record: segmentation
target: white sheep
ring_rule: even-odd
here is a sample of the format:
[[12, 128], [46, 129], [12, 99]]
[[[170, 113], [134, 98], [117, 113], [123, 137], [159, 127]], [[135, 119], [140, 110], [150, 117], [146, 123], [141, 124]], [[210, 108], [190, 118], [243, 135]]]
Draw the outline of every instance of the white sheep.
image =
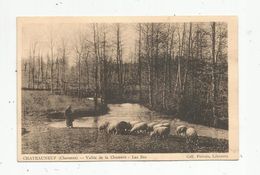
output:
[[107, 127], [107, 133], [110, 134], [116, 134], [116, 129], [118, 122], [112, 122], [114, 123], [110, 123]]
[[147, 125], [147, 131], [149, 132], [153, 131], [153, 127], [159, 123], [157, 122], [152, 122], [148, 124]]
[[185, 136], [186, 134], [187, 127], [185, 125], [181, 125], [177, 127], [176, 130], [176, 134], [180, 136]]
[[141, 121], [131, 121], [129, 122], [132, 127], [136, 124], [139, 123], [143, 122]]
[[168, 123], [161, 123], [157, 124], [153, 126], [153, 130], [158, 127], [170, 127], [170, 124]]
[[170, 123], [168, 122], [164, 122], [163, 124], [162, 122], [162, 126], [169, 127], [170, 127]]
[[147, 130], [147, 123], [145, 122], [140, 122], [142, 123], [138, 123], [134, 125], [130, 132], [131, 134], [134, 133], [146, 132]]
[[153, 126], [153, 127], [151, 131], [158, 127], [166, 127], [170, 128], [170, 124], [168, 123], [159, 123], [154, 125]]
[[107, 121], [104, 122], [99, 125], [99, 131], [101, 131], [101, 132], [107, 129], [107, 128], [109, 124], [109, 122]]
[[153, 130], [158, 127], [162, 127], [162, 124], [160, 123], [158, 124], [157, 124], [153, 126]]
[[197, 144], [198, 140], [198, 135], [195, 129], [191, 127], [189, 128], [187, 128], [186, 133], [186, 142], [189, 143]]
[[161, 126], [162, 127], [156, 127], [153, 132], [150, 133], [151, 138], [155, 137], [160, 138], [165, 138], [169, 136], [170, 132], [170, 128], [169, 127], [165, 127]]

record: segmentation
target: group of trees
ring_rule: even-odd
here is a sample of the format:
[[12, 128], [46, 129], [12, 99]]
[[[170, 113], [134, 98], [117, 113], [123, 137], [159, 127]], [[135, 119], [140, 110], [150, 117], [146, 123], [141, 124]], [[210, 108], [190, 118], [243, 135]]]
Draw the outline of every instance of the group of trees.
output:
[[67, 80], [66, 76], [67, 74], [66, 70], [68, 69], [68, 61], [66, 57], [66, 46], [63, 40], [62, 47], [58, 49], [57, 56], [54, 56], [54, 46], [53, 41], [51, 38], [50, 47], [50, 54], [48, 53], [45, 58], [41, 52], [36, 53], [38, 42], [33, 42], [30, 47], [28, 59], [23, 59], [22, 70], [23, 75], [22, 84], [23, 88], [33, 89], [46, 89], [52, 92], [56, 89], [60, 89], [64, 92], [66, 91], [67, 85], [66, 87]]
[[76, 32], [74, 43], [69, 45], [62, 39], [59, 45], [55, 42], [51, 34], [48, 46], [48, 52], [44, 54], [40, 52], [40, 46], [36, 41], [31, 44], [28, 58], [23, 60], [23, 87], [31, 89], [46, 89], [54, 93], [74, 95], [80, 98], [88, 96], [93, 96], [97, 105], [97, 99], [101, 97], [101, 102], [105, 105], [109, 102], [120, 102], [128, 100], [138, 101], [152, 109], [164, 112], [178, 114], [184, 119], [207, 124], [217, 126], [219, 119], [228, 119], [227, 102], [228, 91], [227, 60], [227, 24], [214, 22], [210, 23], [150, 23], [128, 24], [134, 26], [135, 34], [135, 51], [125, 58], [123, 53], [128, 45], [124, 45], [123, 33], [126, 26], [122, 27], [123, 24], [88, 24], [88, 30]]
[[139, 47], [138, 51], [139, 61], [139, 79], [140, 95], [146, 104], [148, 104], [151, 108], [178, 114], [187, 120], [207, 123], [209, 125], [217, 126], [219, 121], [228, 118], [227, 103], [228, 86], [227, 75], [227, 26], [223, 23], [211, 22], [213, 23], [195, 23], [173, 24], [153, 24], [139, 24]]

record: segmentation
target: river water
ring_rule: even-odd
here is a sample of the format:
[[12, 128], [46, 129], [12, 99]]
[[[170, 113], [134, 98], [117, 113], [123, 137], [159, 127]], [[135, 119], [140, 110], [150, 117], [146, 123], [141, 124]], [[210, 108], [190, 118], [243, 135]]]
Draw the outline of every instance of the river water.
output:
[[[144, 121], [148, 122], [157, 121], [166, 121], [171, 123], [171, 134], [175, 134], [175, 130], [177, 126], [184, 124], [190, 127], [194, 127], [197, 131], [199, 136], [205, 136], [215, 138], [224, 139], [228, 139], [228, 131], [226, 130], [213, 128], [201, 125], [193, 124], [183, 121], [178, 119], [173, 116], [165, 115], [160, 114], [149, 109], [139, 104], [125, 103], [121, 104], [108, 104], [109, 110], [107, 114], [99, 116], [92, 116], [82, 117], [74, 120], [73, 125], [75, 127], [89, 127], [93, 128], [97, 127], [101, 123], [107, 121], [111, 122], [118, 121], [124, 121], [128, 122], [133, 121]], [[65, 127], [65, 120], [62, 121], [50, 122], [49, 127], [61, 128]]]

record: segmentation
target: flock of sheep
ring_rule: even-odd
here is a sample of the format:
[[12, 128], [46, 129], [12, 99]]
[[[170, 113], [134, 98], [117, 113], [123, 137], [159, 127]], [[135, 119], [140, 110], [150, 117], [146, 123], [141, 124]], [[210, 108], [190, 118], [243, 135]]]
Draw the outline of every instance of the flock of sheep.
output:
[[[163, 139], [167, 138], [170, 134], [170, 126], [171, 128], [169, 121], [155, 121], [147, 123], [148, 122], [140, 121], [134, 121], [128, 122], [124, 121], [112, 122], [105, 121], [105, 122], [99, 125], [99, 131], [102, 132], [106, 132], [109, 134], [121, 134], [125, 135], [130, 134], [134, 135], [135, 134], [150, 134], [151, 139], [152, 138], [159, 138]], [[193, 142], [198, 140], [198, 136], [196, 131], [194, 128], [185, 126], [186, 125], [181, 125], [176, 128], [176, 134], [179, 136], [186, 137], [188, 143], [189, 142]]]

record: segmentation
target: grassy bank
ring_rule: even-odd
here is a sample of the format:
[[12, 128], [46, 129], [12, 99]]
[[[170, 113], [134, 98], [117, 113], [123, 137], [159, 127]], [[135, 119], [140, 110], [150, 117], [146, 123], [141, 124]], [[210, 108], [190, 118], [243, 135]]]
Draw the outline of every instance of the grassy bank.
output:
[[22, 139], [23, 139], [22, 152], [27, 154], [38, 153], [55, 153], [59, 154], [64, 153], [170, 153], [205, 152], [228, 152], [228, 141], [226, 140], [214, 139], [206, 137], [199, 137], [199, 146], [190, 148], [192, 147], [187, 146], [185, 139], [180, 137], [174, 136], [162, 140], [152, 139], [147, 135], [139, 135], [135, 136], [131, 135], [109, 135], [105, 133], [99, 133], [96, 129], [90, 128], [75, 128], [71, 129], [63, 128], [58, 129], [50, 128], [46, 130], [41, 132], [36, 132], [25, 134]]
[[44, 115], [48, 117], [49, 118], [63, 118], [63, 113], [67, 106], [71, 104], [75, 118], [76, 117], [91, 115], [98, 115], [106, 112], [107, 109], [103, 108], [100, 104], [98, 104], [96, 112], [95, 113], [94, 101], [85, 99], [71, 98], [73, 97], [62, 95], [54, 95], [49, 91], [37, 91], [23, 90], [22, 93], [22, 97], [23, 101], [22, 102], [23, 114], [26, 115], [32, 116], [33, 115]]
[[[84, 116], [92, 116], [101, 114], [107, 112], [107, 108], [103, 108], [100, 104], [98, 104], [96, 113], [95, 110], [94, 103], [92, 100], [73, 98], [69, 96], [59, 95], [54, 95], [49, 91], [42, 91], [22, 90], [22, 127], [29, 131], [34, 129], [43, 127], [44, 123], [53, 121], [58, 120], [64, 120], [64, 112], [67, 106], [71, 104], [73, 112], [73, 117], [76, 118]], [[39, 132], [37, 129], [35, 132]]]

